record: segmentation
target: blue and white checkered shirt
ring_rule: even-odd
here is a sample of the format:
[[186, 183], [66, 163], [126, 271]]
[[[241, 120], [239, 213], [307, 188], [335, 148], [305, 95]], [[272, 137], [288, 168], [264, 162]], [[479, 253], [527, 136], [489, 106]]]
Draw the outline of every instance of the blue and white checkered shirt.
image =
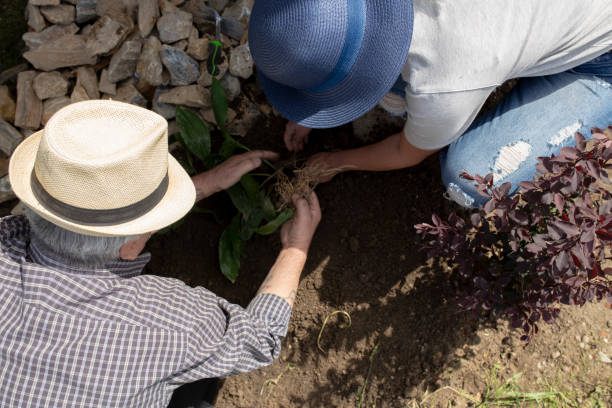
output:
[[0, 219], [0, 407], [122, 407], [167, 407], [174, 389], [183, 384], [205, 378], [227, 376], [256, 369], [271, 363], [280, 353], [280, 341], [287, 331], [291, 310], [285, 299], [269, 294], [256, 296], [246, 309], [218, 297], [202, 287], [193, 288], [176, 279], [140, 274], [151, 254], [140, 255], [136, 261], [119, 261], [101, 269], [74, 268], [43, 253], [29, 242], [29, 225], [24, 216], [11, 216]]

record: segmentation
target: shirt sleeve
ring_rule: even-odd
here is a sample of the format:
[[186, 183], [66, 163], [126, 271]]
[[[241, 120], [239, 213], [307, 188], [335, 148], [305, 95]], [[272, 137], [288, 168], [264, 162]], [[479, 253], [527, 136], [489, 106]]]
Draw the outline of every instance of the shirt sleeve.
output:
[[195, 305], [194, 315], [197, 315], [192, 329], [187, 335], [183, 371], [175, 377], [174, 382], [182, 383], [191, 382], [204, 378], [225, 377], [254, 370], [270, 364], [280, 355], [281, 341], [286, 334], [292, 309], [285, 300], [273, 294], [262, 294], [255, 297], [246, 309], [217, 296], [203, 288], [196, 288], [199, 292], [199, 298]]
[[486, 100], [495, 87], [488, 87], [473, 90], [438, 93], [414, 93], [407, 89], [406, 99], [407, 119], [404, 130], [407, 141], [416, 147], [425, 150], [434, 150], [442, 148], [450, 144], [465, 132], [471, 124]]

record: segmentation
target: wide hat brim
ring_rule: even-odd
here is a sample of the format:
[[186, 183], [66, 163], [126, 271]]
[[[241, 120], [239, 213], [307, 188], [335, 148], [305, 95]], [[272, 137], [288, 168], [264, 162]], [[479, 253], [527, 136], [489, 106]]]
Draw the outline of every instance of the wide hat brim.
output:
[[291, 121], [310, 128], [326, 128], [339, 126], [355, 120], [376, 106], [393, 86], [400, 74], [406, 62], [411, 41], [414, 18], [412, 0], [370, 0], [366, 2], [366, 18], [363, 41], [359, 53], [351, 70], [341, 82], [329, 89], [317, 92], [297, 89], [275, 82], [258, 70], [258, 77], [262, 88], [269, 101], [280, 114]]
[[102, 236], [125, 236], [138, 235], [159, 230], [177, 221], [190, 211], [195, 201], [195, 187], [189, 176], [172, 155], [168, 154], [168, 187], [166, 193], [156, 206], [139, 217], [129, 221], [113, 225], [90, 225], [77, 223], [62, 217], [47, 209], [36, 197], [32, 190], [31, 183], [31, 177], [40, 141], [45, 130], [41, 130], [26, 138], [15, 150], [11, 157], [9, 167], [9, 178], [13, 191], [22, 202], [45, 219], [61, 227], [71, 231], [87, 235]]

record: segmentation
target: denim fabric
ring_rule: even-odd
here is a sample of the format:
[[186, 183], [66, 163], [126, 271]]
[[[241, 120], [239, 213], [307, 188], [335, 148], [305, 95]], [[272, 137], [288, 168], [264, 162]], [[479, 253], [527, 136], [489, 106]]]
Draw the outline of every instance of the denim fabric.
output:
[[450, 198], [467, 207], [474, 207], [486, 202], [486, 198], [479, 195], [471, 182], [458, 177], [463, 168], [472, 174], [486, 175], [493, 172], [496, 185], [506, 182], [512, 182], [512, 194], [518, 190], [520, 181], [531, 180], [537, 163], [537, 157], [559, 152], [562, 147], [573, 145], [575, 132], [579, 131], [589, 139], [591, 127], [604, 127], [612, 123], [612, 53], [607, 53], [569, 71], [553, 75], [521, 79], [514, 89], [501, 102], [496, 108], [477, 119], [463, 135], [441, 152], [442, 178]]

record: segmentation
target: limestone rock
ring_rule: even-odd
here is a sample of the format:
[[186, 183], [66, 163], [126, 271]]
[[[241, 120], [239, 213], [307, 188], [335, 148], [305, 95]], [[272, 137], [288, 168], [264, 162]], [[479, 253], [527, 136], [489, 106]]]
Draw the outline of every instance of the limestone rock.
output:
[[169, 46], [164, 45], [161, 51], [161, 59], [163, 64], [168, 70], [170, 72], [172, 85], [188, 85], [196, 82], [200, 74], [198, 63], [184, 52]]
[[64, 0], [65, 3], [69, 3], [73, 5], [75, 5], [79, 3], [79, 0]]
[[114, 14], [113, 16], [105, 15], [96, 21], [90, 33], [87, 37], [87, 46], [93, 55], [109, 55], [124, 41], [134, 28], [134, 23], [126, 14]]
[[9, 160], [8, 158], [1, 158], [0, 156], [0, 177], [3, 177], [8, 174]]
[[73, 23], [68, 25], [53, 25], [44, 29], [40, 32], [28, 32], [23, 34], [22, 38], [28, 47], [31, 49], [41, 46], [42, 44], [50, 42], [66, 35], [75, 34], [79, 31], [79, 27]]
[[73, 91], [70, 97], [71, 103], [74, 103], [89, 100], [89, 97], [85, 89], [82, 85], [77, 83], [73, 89]]
[[163, 67], [160, 56], [160, 52], [162, 48], [161, 42], [153, 35], [146, 39], [144, 46], [136, 67], [136, 73], [137, 77], [145, 81], [152, 86], [158, 86], [162, 84], [162, 77]]
[[107, 14], [120, 13], [125, 13], [127, 10], [126, 3], [122, 0], [97, 0], [96, 11], [97, 16], [103, 16]]
[[25, 71], [18, 74], [17, 85], [17, 98], [15, 118], [15, 126], [28, 129], [37, 129], [39, 128], [42, 116], [42, 102], [36, 95], [33, 88], [32, 83], [37, 73], [36, 71]]
[[177, 42], [170, 45], [172, 46], [172, 47], [178, 50], [185, 52], [188, 46], [188, 41], [186, 40], [181, 40]]
[[116, 84], [110, 81], [108, 77], [108, 70], [105, 69], [101, 71], [99, 85], [99, 91], [107, 94], [114, 95], [116, 94]]
[[60, 97], [66, 95], [69, 83], [60, 73], [56, 71], [46, 72], [40, 73], [33, 79], [33, 89], [39, 99], [44, 100], [49, 98]]
[[70, 98], [66, 96], [59, 97], [48, 99], [43, 103], [43, 107], [42, 124], [45, 125], [48, 121], [57, 111], [66, 106], [72, 103]]
[[50, 23], [64, 25], [69, 24], [75, 21], [75, 7], [71, 5], [65, 4], [61, 4], [56, 6], [45, 6], [40, 8], [40, 12]]
[[97, 0], [78, 0], [76, 7], [76, 22], [80, 24], [96, 18], [97, 14], [96, 15]]
[[29, 0], [29, 4], [35, 6], [53, 6], [60, 5], [60, 0]]
[[253, 5], [255, 0], [238, 0], [233, 4], [224, 10], [222, 14], [223, 17], [231, 19], [238, 21], [246, 26], [248, 23]]
[[20, 132], [7, 122], [0, 119], [0, 149], [8, 158], [19, 144], [24, 139]]
[[229, 68], [232, 75], [243, 78], [244, 79], [248, 79], [253, 73], [253, 66], [254, 62], [249, 49], [248, 42], [233, 49], [231, 52]]
[[8, 174], [0, 179], [0, 203], [8, 201], [16, 198], [16, 196], [13, 191], [10, 184], [9, 178]]
[[220, 12], [220, 11], [224, 10], [228, 3], [228, 0], [208, 0], [207, 3], [208, 3], [208, 7], [212, 8]]
[[90, 100], [91, 99], [99, 99], [100, 95], [98, 87], [97, 75], [93, 68], [89, 67], [79, 67], [77, 70], [77, 84], [81, 85], [85, 90]]
[[[197, 81], [198, 84], [203, 86], [208, 87], [212, 85], [212, 76], [208, 73], [206, 65], [206, 61], [203, 61], [200, 67], [201, 73]], [[222, 78], [227, 72], [229, 67], [229, 63], [226, 57], [221, 63], [217, 65], [217, 70], [218, 68], [219, 74], [215, 77]]]
[[[216, 120], [214, 115], [214, 111], [211, 107], [210, 109], [202, 110], [201, 112], [203, 119], [207, 122], [212, 124], [216, 124]], [[227, 114], [227, 118], [226, 116], [227, 123], [229, 123], [233, 122], [236, 117], [236, 113], [233, 109], [229, 108], [228, 107]]]
[[174, 105], [159, 102], [159, 97], [167, 92], [171, 89], [167, 88], [158, 87], [155, 91], [152, 104], [152, 109], [167, 120], [175, 118], [176, 108]]
[[239, 95], [241, 91], [240, 80], [228, 73], [221, 78], [220, 82], [224, 89], [226, 93], [227, 99], [228, 101], [232, 101]]
[[167, 0], [159, 0], [159, 7], [162, 15], [166, 15], [165, 14], [178, 12], [179, 10], [176, 5]]
[[199, 85], [190, 85], [188, 86], [182, 86], [176, 87], [165, 93], [159, 95], [158, 102], [176, 105], [181, 105], [198, 108], [206, 107], [210, 106], [210, 91]]
[[208, 48], [209, 38], [199, 38], [197, 28], [193, 27], [190, 34], [188, 41], [187, 53], [196, 60], [201, 61], [208, 59]]
[[140, 34], [142, 38], [148, 36], [154, 26], [159, 15], [159, 11], [158, 0], [138, 0], [138, 25]]
[[93, 65], [97, 62], [97, 58], [91, 52], [87, 47], [84, 38], [78, 35], [64, 35], [64, 36], [43, 44], [35, 49], [28, 51], [23, 54], [24, 58], [30, 62], [35, 68], [45, 71], [51, 71], [59, 68], [82, 65]]
[[130, 77], [134, 74], [141, 50], [141, 41], [125, 41], [118, 52], [112, 56], [108, 69], [109, 80], [115, 83], [119, 81]]
[[140, 93], [133, 84], [129, 83], [121, 86], [117, 89], [116, 97], [113, 99], [147, 108], [147, 100]]
[[26, 8], [27, 18], [27, 22], [28, 26], [34, 30], [35, 32], [39, 32], [43, 30], [46, 26], [44, 18], [40, 12], [39, 8], [29, 3]]
[[183, 39], [187, 39], [191, 33], [192, 25], [192, 14], [179, 10], [179, 11], [168, 13], [159, 18], [157, 22], [157, 27], [160, 39], [163, 43], [173, 43]]
[[15, 103], [12, 97], [8, 87], [5, 85], [0, 85], [0, 118], [7, 121], [14, 122], [15, 112]]

